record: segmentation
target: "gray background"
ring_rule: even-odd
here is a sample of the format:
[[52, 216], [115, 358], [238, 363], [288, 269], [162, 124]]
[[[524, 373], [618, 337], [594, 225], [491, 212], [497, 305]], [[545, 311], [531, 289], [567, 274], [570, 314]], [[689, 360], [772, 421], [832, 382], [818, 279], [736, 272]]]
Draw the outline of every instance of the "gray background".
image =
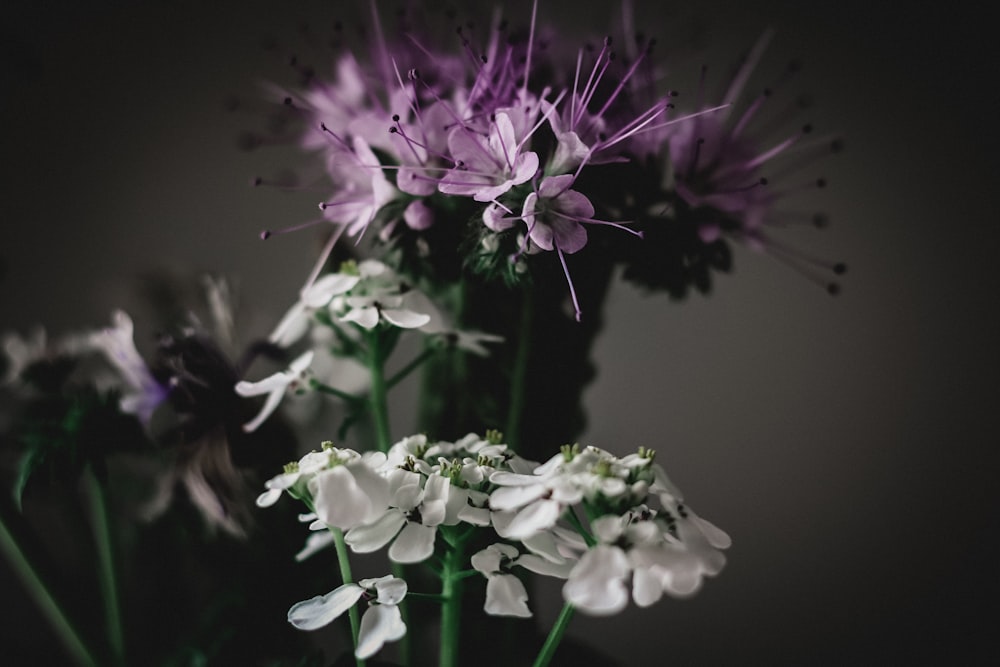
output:
[[[718, 280], [713, 296], [678, 304], [618, 284], [610, 297], [606, 330], [596, 346], [600, 376], [586, 396], [591, 423], [585, 442], [621, 450], [652, 445], [693, 506], [734, 537], [728, 568], [697, 597], [603, 619], [576, 618], [569, 632], [632, 664], [976, 664], [1000, 660], [993, 633], [998, 614], [996, 478], [1000, 470], [993, 425], [997, 384], [996, 251], [996, 47], [985, 17], [959, 3], [937, 11], [911, 6], [904, 15], [853, 1], [802, 8], [797, 2], [714, 2], [675, 8], [671, 17], [638, 2], [645, 30], [698, 35], [706, 54], [680, 57], [680, 78], [706, 60], [719, 73], [769, 25], [778, 31], [763, 66], [773, 68], [796, 56], [806, 65], [795, 84], [816, 94], [815, 125], [847, 136], [848, 150], [823, 167], [831, 185], [817, 200], [835, 223], [826, 233], [794, 232], [784, 238], [851, 264], [843, 295], [836, 300], [772, 259], [739, 250], [735, 275]], [[264, 333], [296, 292], [316, 247], [310, 232], [259, 242], [257, 231], [311, 218], [316, 199], [248, 188], [248, 180], [290, 157], [279, 149], [244, 154], [235, 149], [237, 132], [260, 121], [251, 112], [227, 113], [222, 103], [230, 94], [252, 99], [261, 80], [291, 80], [281, 60], [291, 47], [266, 52], [259, 45], [267, 34], [293, 45], [301, 21], [326, 25], [338, 11], [327, 3], [193, 2], [37, 4], [6, 2], [0, 23], [2, 141], [0, 330], [44, 323], [52, 334], [105, 324], [112, 307], [135, 305], [134, 278], [152, 266], [235, 275], [247, 306], [246, 332]], [[566, 3], [542, 2], [542, 19], [570, 20], [600, 35], [618, 3], [565, 13]], [[24, 605], [7, 573], [2, 606]], [[549, 596], [536, 603], [542, 619], [554, 618], [559, 602]], [[30, 610], [6, 608], [5, 619], [35, 619]], [[141, 341], [152, 333], [139, 324]]]

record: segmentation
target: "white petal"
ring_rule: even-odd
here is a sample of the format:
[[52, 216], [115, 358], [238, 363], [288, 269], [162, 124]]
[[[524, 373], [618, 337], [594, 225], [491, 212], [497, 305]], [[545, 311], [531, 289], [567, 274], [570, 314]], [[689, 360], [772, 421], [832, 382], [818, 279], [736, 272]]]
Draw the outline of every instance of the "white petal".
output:
[[258, 496], [256, 500], [256, 505], [259, 507], [268, 507], [276, 503], [281, 496], [282, 490], [278, 488], [274, 488], [266, 491]]
[[498, 616], [531, 617], [532, 614], [526, 603], [529, 598], [523, 584], [516, 576], [508, 574], [495, 574], [488, 577], [484, 610], [488, 614]]
[[460, 520], [473, 525], [480, 526], [486, 526], [490, 525], [491, 513], [489, 509], [473, 507], [468, 505], [459, 510], [458, 517]]
[[310, 321], [310, 315], [307, 311], [304, 304], [300, 302], [296, 302], [283, 317], [268, 338], [269, 341], [281, 347], [286, 347], [290, 346], [302, 338], [308, 330]]
[[[531, 474], [514, 473], [503, 471], [497, 471], [490, 476], [490, 482], [502, 486], [532, 486], [541, 483], [542, 479], [539, 475]], [[558, 455], [561, 460], [562, 455]]]
[[[245, 423], [242, 427], [245, 432], [253, 432], [276, 410], [282, 399], [285, 393], [283, 387], [270, 393], [257, 416], [249, 422]], [[236, 388], [239, 389], [239, 384]]]
[[374, 307], [370, 307], [355, 308], [351, 310], [340, 319], [344, 322], [353, 322], [366, 329], [372, 329], [378, 324], [379, 318], [378, 312]]
[[402, 601], [407, 592], [407, 584], [405, 580], [389, 575], [387, 575], [373, 581], [373, 584], [377, 592], [377, 599], [380, 604], [389, 605], [395, 605]]
[[373, 604], [367, 610], [361, 620], [359, 631], [358, 644], [355, 654], [357, 658], [365, 659], [377, 653], [386, 642], [395, 641], [403, 637], [406, 633], [406, 627], [402, 620], [400, 611], [395, 605]]
[[438, 474], [428, 476], [424, 489], [424, 502], [439, 500], [444, 502], [448, 499], [450, 488], [450, 479]]
[[388, 554], [391, 560], [398, 563], [415, 563], [428, 559], [433, 553], [436, 528], [426, 526], [412, 522], [408, 521], [390, 548]]
[[328, 530], [311, 533], [307, 538], [305, 546], [296, 554], [295, 559], [298, 563], [334, 543], [334, 535]]
[[347, 530], [359, 525], [373, 521], [387, 509], [389, 498], [387, 481], [360, 463], [353, 465], [343, 465], [319, 472], [309, 483], [309, 487], [313, 494], [315, 511], [320, 519], [328, 525]]
[[553, 527], [562, 513], [563, 507], [560, 503], [549, 500], [538, 500], [524, 508], [518, 513], [507, 527], [507, 534], [514, 539], [524, 539], [536, 533]]
[[[504, 486], [493, 491], [489, 503], [491, 509], [501, 511], [518, 509], [544, 496], [550, 490], [543, 484], [538, 484], [537, 479], [535, 484], [528, 486]], [[496, 477], [496, 473], [490, 478]]]
[[344, 293], [355, 287], [362, 278], [358, 275], [352, 275], [337, 273], [327, 275], [319, 279], [302, 293], [302, 300], [305, 305], [314, 308], [320, 308], [326, 306], [333, 297]]
[[561, 564], [565, 562], [565, 558], [560, 554], [553, 533], [546, 531], [526, 538], [522, 540], [523, 544], [533, 553], [554, 563]]
[[393, 495], [391, 504], [396, 507], [408, 512], [416, 508], [420, 503], [423, 498], [424, 490], [420, 488], [419, 481], [416, 483], [408, 484], [398, 487]]
[[652, 566], [648, 568], [636, 568], [633, 573], [632, 596], [636, 604], [641, 607], [647, 607], [655, 603], [662, 597], [664, 587], [663, 583], [664, 573], [662, 569], [657, 566]]
[[444, 520], [446, 516], [446, 505], [444, 501], [440, 500], [433, 500], [429, 501], [425, 499], [421, 506], [420, 515], [422, 524], [426, 526], [436, 526], [441, 524]]
[[501, 551], [488, 547], [472, 555], [470, 559], [470, 563], [475, 570], [485, 575], [499, 572], [501, 558], [502, 556]]
[[386, 308], [381, 311], [382, 317], [387, 321], [395, 326], [402, 328], [418, 328], [430, 322], [431, 318], [429, 315], [418, 313], [403, 309], [392, 309]]
[[402, 512], [396, 509], [390, 509], [375, 522], [353, 528], [345, 534], [345, 541], [355, 553], [369, 553], [379, 550], [391, 541], [407, 521]]
[[295, 376], [297, 376], [307, 369], [311, 364], [315, 354], [313, 350], [308, 350], [292, 361], [289, 367], [289, 373]]
[[720, 549], [727, 549], [732, 546], [732, 541], [729, 535], [707, 520], [688, 511], [692, 521], [699, 529], [711, 546]]
[[255, 382], [241, 381], [236, 384], [234, 389], [237, 394], [244, 397], [249, 397], [271, 393], [277, 390], [282, 390], [290, 384], [291, 379], [286, 372], [279, 372]]
[[591, 530], [594, 536], [601, 542], [607, 544], [614, 543], [622, 535], [624, 528], [623, 521], [621, 517], [613, 515], [606, 515], [591, 522]]
[[517, 565], [537, 574], [563, 579], [567, 579], [577, 562], [567, 560], [560, 564], [555, 563], [539, 556], [535, 554], [524, 554], [515, 561]]
[[629, 563], [623, 551], [618, 548], [605, 545], [597, 545], [583, 556], [570, 573], [570, 577], [563, 588], [563, 594], [566, 601], [586, 612], [597, 615], [607, 615], [619, 612], [627, 605], [629, 595], [623, 582], [629, 571]]
[[295, 604], [288, 610], [288, 621], [295, 627], [301, 630], [314, 630], [329, 624], [356, 603], [362, 596], [364, 589], [356, 584], [346, 584], [325, 595], [316, 597]]

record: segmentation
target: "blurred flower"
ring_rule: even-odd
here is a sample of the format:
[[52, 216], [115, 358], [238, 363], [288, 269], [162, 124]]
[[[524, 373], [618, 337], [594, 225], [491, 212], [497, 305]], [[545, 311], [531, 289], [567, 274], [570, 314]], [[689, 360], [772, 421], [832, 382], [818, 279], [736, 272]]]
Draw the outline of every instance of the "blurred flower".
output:
[[245, 397], [267, 394], [265, 402], [257, 416], [252, 420], [243, 425], [244, 431], [251, 432], [255, 430], [276, 410], [282, 399], [287, 392], [298, 392], [305, 391], [308, 386], [304, 379], [314, 356], [314, 352], [310, 350], [293, 360], [287, 370], [278, 372], [262, 380], [256, 382], [240, 381], [235, 386], [236, 393]]
[[148, 425], [156, 408], [166, 399], [169, 389], [154, 378], [146, 363], [137, 350], [133, 338], [133, 321], [124, 311], [114, 311], [112, 316], [113, 326], [94, 334], [91, 340], [93, 347], [102, 352], [110, 363], [117, 369], [125, 383], [121, 404], [122, 411], [137, 416], [144, 424]]

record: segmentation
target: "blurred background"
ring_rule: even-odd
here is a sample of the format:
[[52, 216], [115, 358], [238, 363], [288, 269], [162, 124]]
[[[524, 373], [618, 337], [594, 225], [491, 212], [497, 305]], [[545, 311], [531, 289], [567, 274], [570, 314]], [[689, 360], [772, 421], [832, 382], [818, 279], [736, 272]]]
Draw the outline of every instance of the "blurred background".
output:
[[[806, 120], [846, 139], [846, 150], [820, 166], [829, 184], [814, 201], [831, 219], [830, 229], [791, 231], [785, 240], [850, 266], [837, 299], [770, 257], [739, 248], [733, 275], [717, 277], [712, 295], [679, 302], [616, 284], [596, 351], [599, 375], [586, 394], [590, 423], [582, 442], [619, 450], [651, 446], [695, 509], [733, 535], [728, 568], [696, 597], [596, 620], [577, 615], [568, 634], [628, 664], [995, 664], [1000, 658], [995, 629], [1000, 616], [997, 402], [999, 390], [996, 250], [998, 246], [996, 26], [972, 4], [910, 5], [904, 13], [856, 1], [817, 4], [707, 0], [694, 6], [636, 2], [637, 23], [650, 35], [663, 34], [658, 49], [684, 95], [703, 63], [721, 78], [767, 27], [776, 30], [756, 87], [794, 58], [803, 66], [790, 85], [813, 97]], [[205, 270], [234, 278], [242, 299], [247, 337], [266, 334], [296, 294], [318, 248], [310, 231], [260, 242], [258, 232], [311, 219], [316, 201], [250, 186], [253, 177], [299, 158], [285, 147], [240, 151], [240, 133], [261, 123], [255, 105], [265, 81], [294, 82], [287, 57], [315, 39], [337, 15], [367, 6], [314, 2], [32, 2], [8, 0], [0, 11], [0, 99], [3, 239], [0, 243], [0, 329], [22, 332], [40, 323], [53, 335], [106, 325], [114, 307], [141, 311], [137, 280], [155, 269], [189, 276]], [[0, 640], [8, 656], [51, 656], [47, 628], [3, 563]], [[561, 27], [555, 37], [600, 36], [620, 15], [618, 2], [587, 4], [541, 1], [540, 21]], [[559, 610], [556, 587], [532, 604], [546, 628]], [[138, 342], [149, 345], [153, 334], [136, 315]], [[527, 5], [510, 4], [511, 21], [527, 16]]]

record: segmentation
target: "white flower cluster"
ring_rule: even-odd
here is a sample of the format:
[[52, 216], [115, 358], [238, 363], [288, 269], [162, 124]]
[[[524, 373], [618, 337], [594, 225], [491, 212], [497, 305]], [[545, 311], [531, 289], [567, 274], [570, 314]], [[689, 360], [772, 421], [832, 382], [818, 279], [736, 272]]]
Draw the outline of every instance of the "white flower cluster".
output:
[[[562, 591], [567, 602], [588, 613], [602, 615], [620, 612], [631, 597], [638, 606], [650, 606], [665, 594], [681, 598], [696, 593], [704, 577], [719, 574], [726, 561], [721, 551], [731, 544], [727, 534], [693, 513], [647, 449], [621, 458], [596, 447], [569, 446], [540, 466], [519, 458], [501, 442], [499, 434], [490, 431], [485, 438], [472, 433], [455, 442], [431, 442], [423, 435], [410, 436], [395, 444], [388, 453], [360, 453], [326, 444], [322, 451], [309, 453], [270, 481], [257, 503], [263, 507], [275, 503], [283, 491], [301, 499], [314, 511], [304, 517], [317, 532], [300, 556], [305, 557], [334, 540], [327, 527], [345, 531], [344, 540], [354, 553], [370, 553], [388, 546], [388, 558], [397, 563], [420, 563], [480, 530], [479, 536], [495, 542], [471, 556], [471, 566], [487, 579], [485, 611], [492, 615], [531, 617], [526, 589], [513, 571], [514, 567], [567, 580]], [[315, 600], [292, 607], [297, 619], [303, 604], [318, 608], [334, 604]], [[361, 595], [354, 584], [350, 592], [330, 593], [352, 598], [349, 606]], [[444, 545], [437, 539], [440, 529], [452, 527]], [[579, 507], [589, 520], [589, 529], [576, 515]], [[330, 620], [348, 607], [336, 612], [316, 615]], [[462, 524], [467, 525], [458, 539], [454, 530]]]

